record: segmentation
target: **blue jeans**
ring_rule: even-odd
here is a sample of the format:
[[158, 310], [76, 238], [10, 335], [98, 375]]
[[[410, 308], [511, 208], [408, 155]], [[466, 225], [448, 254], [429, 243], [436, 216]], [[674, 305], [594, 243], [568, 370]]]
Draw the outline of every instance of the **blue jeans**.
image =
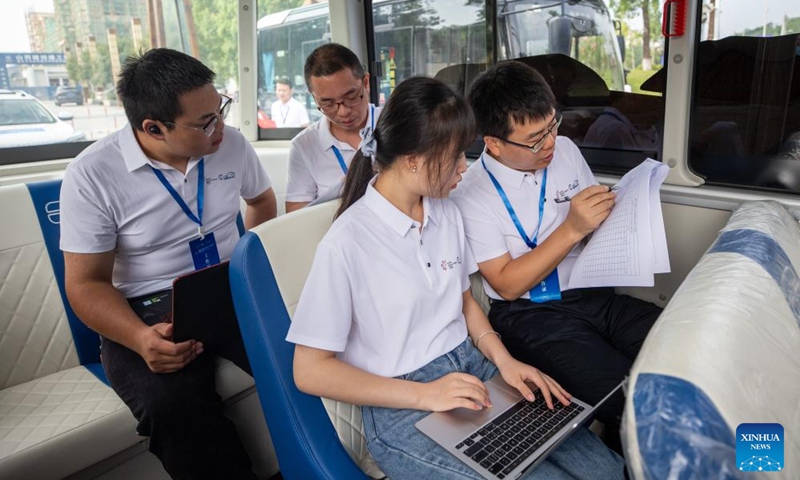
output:
[[[414, 424], [430, 413], [425, 411], [374, 407], [362, 407], [363, 422], [367, 440], [367, 448], [385, 474], [393, 480], [454, 479], [483, 479], [480, 475], [418, 430]], [[624, 478], [624, 464], [623, 459], [609, 449], [593, 434], [584, 427], [573, 434], [541, 463], [525, 475], [524, 479], [596, 479], [611, 480]], [[497, 368], [482, 355], [468, 339], [452, 351], [439, 357], [423, 367], [398, 378], [420, 382], [430, 382], [452, 372], [469, 373], [486, 382], [498, 373]]]

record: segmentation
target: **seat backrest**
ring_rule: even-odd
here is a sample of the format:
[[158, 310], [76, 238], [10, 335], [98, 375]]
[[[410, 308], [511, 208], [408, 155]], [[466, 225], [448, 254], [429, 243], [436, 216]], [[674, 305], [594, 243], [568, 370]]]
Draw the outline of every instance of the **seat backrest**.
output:
[[778, 423], [784, 426], [786, 459], [790, 464], [775, 478], [796, 478], [797, 456], [788, 452], [800, 452], [800, 440], [789, 432], [800, 431], [800, 418], [797, 414], [798, 386], [800, 382], [800, 281], [797, 268], [800, 264], [800, 226], [782, 206], [775, 202], [755, 202], [743, 205], [733, 214], [715, 242], [689, 274], [650, 332], [632, 369], [630, 389], [625, 411], [626, 456], [635, 478], [734, 478], [742, 465], [736, 463], [736, 428], [743, 423]]
[[289, 148], [263, 147], [255, 146], [254, 148], [262, 164], [268, 172], [272, 180], [272, 187], [276, 196], [278, 212], [278, 215], [285, 213], [285, 198], [288, 179], [288, 164]]
[[475, 64], [457, 64], [448, 66], [441, 69], [435, 74], [434, 78], [444, 83], [460, 95], [466, 97], [470, 86], [476, 77], [482, 72], [486, 70], [487, 66], [485, 63], [477, 63]]
[[[24, 184], [0, 186], [0, 223], [3, 227], [0, 237], [0, 389], [30, 381], [80, 364], [60, 293], [31, 196]], [[52, 220], [57, 222], [57, 206], [51, 205]]]
[[[340, 410], [349, 410], [351, 416], [347, 420], [358, 424], [358, 433], [344, 430], [337, 433], [320, 399], [300, 392], [294, 383], [292, 365], [294, 346], [285, 340], [293, 313], [310, 268], [317, 245], [330, 226], [338, 202], [330, 202], [277, 218], [253, 229], [242, 238], [232, 255], [230, 269], [232, 293], [240, 325], [266, 419], [275, 442], [275, 447], [283, 477], [287, 479], [366, 479], [365, 474], [352, 459], [362, 459], [366, 451], [360, 431], [361, 418], [360, 412], [340, 406]], [[367, 471], [377, 469], [362, 461]], [[335, 401], [333, 411], [338, 410]]]
[[478, 271], [470, 275], [471, 291], [474, 298], [482, 308], [484, 314], [488, 315], [490, 308], [489, 298], [485, 291], [483, 284], [483, 277]]

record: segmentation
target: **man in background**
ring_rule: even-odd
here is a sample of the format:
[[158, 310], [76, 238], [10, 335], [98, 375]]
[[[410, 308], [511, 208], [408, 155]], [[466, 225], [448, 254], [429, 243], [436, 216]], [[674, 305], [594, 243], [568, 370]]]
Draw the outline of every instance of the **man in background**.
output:
[[310, 123], [309, 117], [306, 108], [297, 100], [293, 98], [293, 88], [290, 80], [286, 77], [281, 77], [276, 82], [276, 93], [279, 99], [272, 103], [271, 110], [271, 117], [275, 124], [275, 128], [286, 128], [307, 127]]

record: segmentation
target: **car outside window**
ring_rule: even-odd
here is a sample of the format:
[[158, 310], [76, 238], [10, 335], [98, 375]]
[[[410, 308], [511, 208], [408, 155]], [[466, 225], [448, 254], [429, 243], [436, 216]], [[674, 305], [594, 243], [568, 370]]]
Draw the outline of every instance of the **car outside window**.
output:
[[57, 88], [55, 94], [55, 105], [60, 106], [66, 103], [73, 103], [79, 106], [83, 105], [84, 103], [82, 92], [75, 88], [62, 86]]
[[0, 90], [0, 148], [41, 145], [46, 144], [69, 142], [80, 142], [85, 140], [85, 134], [74, 129], [70, 122], [73, 118], [72, 114], [65, 112], [61, 113], [58, 118], [43, 105], [38, 99], [23, 92], [16, 92]]
[[[217, 73], [216, 82], [221, 93], [238, 99], [238, 59], [237, 0], [199, 0], [147, 2], [140, 0], [3, 0], [0, 18], [0, 89], [13, 92], [20, 91], [37, 100], [59, 120], [49, 124], [27, 124], [25, 132], [8, 133], [8, 129], [20, 130], [21, 126], [3, 126], [0, 147], [0, 165], [73, 157], [89, 144], [68, 140], [80, 136], [88, 141], [98, 140], [124, 126], [128, 121], [115, 93], [115, 83], [122, 64], [129, 55], [160, 47], [177, 49], [197, 58]], [[240, 116], [236, 101], [225, 124], [237, 127]], [[35, 135], [33, 125], [40, 125], [44, 130]], [[50, 128], [60, 130], [58, 135], [52, 133]], [[68, 128], [74, 129], [71, 134], [64, 134]]]

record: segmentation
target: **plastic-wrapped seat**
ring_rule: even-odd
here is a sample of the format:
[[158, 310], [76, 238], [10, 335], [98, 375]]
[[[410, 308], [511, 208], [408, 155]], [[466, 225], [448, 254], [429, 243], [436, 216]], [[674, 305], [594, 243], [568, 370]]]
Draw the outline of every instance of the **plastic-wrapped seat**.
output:
[[744, 203], [732, 216], [711, 247], [689, 274], [651, 331], [633, 367], [624, 416], [623, 434], [627, 461], [636, 479], [710, 479], [749, 478], [745, 472], [754, 466], [736, 461], [736, 430], [741, 423], [780, 423], [784, 429], [785, 465], [777, 465], [764, 456], [759, 457], [766, 468], [780, 471], [769, 474], [770, 478], [796, 478], [800, 463], [800, 416], [798, 409], [800, 394], [800, 280], [797, 268], [800, 264], [800, 226], [781, 204], [774, 202]]

